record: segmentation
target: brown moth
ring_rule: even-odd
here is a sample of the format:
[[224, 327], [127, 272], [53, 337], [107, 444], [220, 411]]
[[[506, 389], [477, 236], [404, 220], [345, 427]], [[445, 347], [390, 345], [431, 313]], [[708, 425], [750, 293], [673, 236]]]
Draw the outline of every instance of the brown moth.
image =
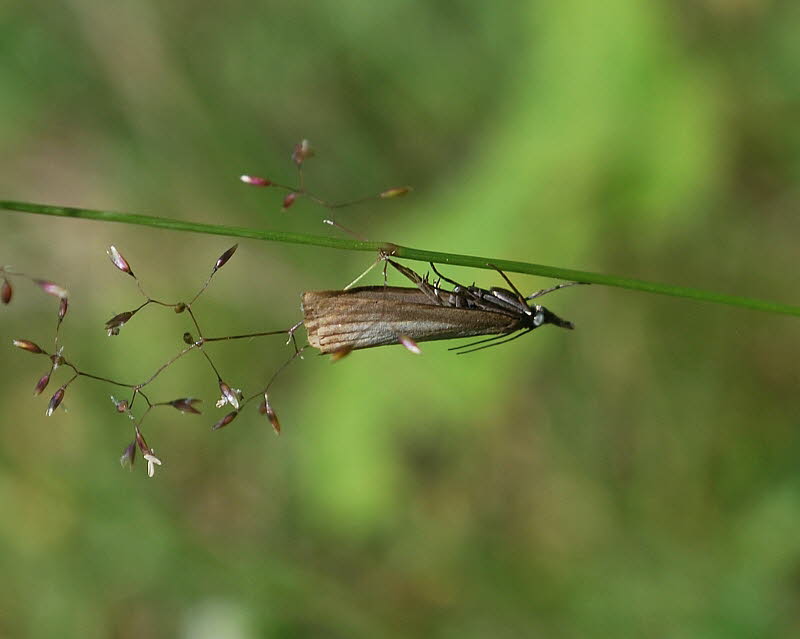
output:
[[[493, 337], [450, 349], [469, 352], [513, 340], [545, 324], [552, 324], [568, 329], [575, 328], [572, 323], [559, 317], [541, 305], [530, 305], [527, 301], [580, 282], [563, 283], [524, 297], [502, 272], [498, 270], [512, 289], [496, 288], [484, 289], [474, 286], [463, 286], [443, 276], [430, 264], [439, 279], [433, 284], [412, 270], [386, 257], [387, 262], [415, 284], [416, 288], [385, 286], [370, 286], [341, 290], [307, 292], [303, 294], [302, 305], [309, 344], [323, 353], [348, 353], [353, 350], [395, 344], [404, 344], [427, 341], [488, 335]], [[442, 280], [453, 285], [452, 290], [443, 289], [439, 285]]]

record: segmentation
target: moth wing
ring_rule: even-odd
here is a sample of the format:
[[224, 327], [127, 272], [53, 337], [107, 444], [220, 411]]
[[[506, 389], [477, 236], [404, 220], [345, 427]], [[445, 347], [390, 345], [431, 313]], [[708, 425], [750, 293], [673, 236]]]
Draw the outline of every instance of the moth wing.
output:
[[515, 330], [519, 323], [517, 319], [500, 313], [435, 305], [420, 290], [392, 287], [367, 287], [348, 291], [307, 292], [303, 296], [304, 321], [310, 345], [325, 353], [397, 344], [400, 336], [407, 336], [417, 342], [505, 333]]

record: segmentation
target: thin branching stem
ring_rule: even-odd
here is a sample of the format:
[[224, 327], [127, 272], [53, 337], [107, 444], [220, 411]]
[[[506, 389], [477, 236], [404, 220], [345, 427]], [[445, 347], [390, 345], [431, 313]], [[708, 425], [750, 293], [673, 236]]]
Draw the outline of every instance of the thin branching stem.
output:
[[246, 334], [217, 337], [205, 337], [202, 339], [203, 343], [207, 343], [214, 342], [232, 340], [256, 338], [257, 337], [277, 335], [282, 334], [289, 334], [290, 330], [287, 329], [286, 329], [272, 331], [260, 332]]
[[13, 211], [80, 219], [123, 223], [172, 230], [332, 248], [345, 250], [375, 252], [383, 251], [395, 257], [419, 261], [522, 273], [570, 281], [577, 281], [735, 306], [773, 313], [800, 316], [800, 306], [774, 302], [687, 287], [584, 271], [488, 257], [438, 252], [406, 247], [390, 243], [296, 233], [264, 230], [241, 227], [200, 223], [136, 214], [56, 206], [14, 201], [0, 201], [0, 210]]

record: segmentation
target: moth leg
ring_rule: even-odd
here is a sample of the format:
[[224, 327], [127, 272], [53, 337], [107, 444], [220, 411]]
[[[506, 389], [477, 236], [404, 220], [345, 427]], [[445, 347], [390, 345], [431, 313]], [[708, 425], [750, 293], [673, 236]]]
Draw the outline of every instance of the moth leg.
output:
[[523, 299], [530, 300], [539, 297], [551, 292], [564, 288], [576, 285], [589, 285], [589, 282], [569, 282], [565, 283], [561, 283], [552, 287], [546, 289], [542, 289], [528, 296]]
[[489, 266], [498, 272], [509, 286], [513, 292], [517, 295], [519, 300], [524, 303], [526, 298], [525, 298], [506, 274], [499, 268], [493, 264], [489, 264]]
[[474, 293], [471, 289], [475, 288], [474, 283], [472, 287], [467, 287], [443, 275], [436, 269], [435, 265], [431, 261], [430, 266], [436, 275], [441, 279], [457, 288], [460, 293], [469, 297], [474, 300], [479, 302], [481, 300], [481, 296]]
[[438, 277], [446, 282], [458, 287], [467, 288], [457, 282], [445, 276], [438, 271], [434, 263], [430, 262], [429, 264], [434, 272]]
[[432, 302], [437, 305], [442, 305], [442, 301], [438, 296], [435, 288], [422, 277], [411, 269], [388, 258], [385, 258], [387, 262], [393, 266], [398, 271], [416, 285], [428, 298]]
[[417, 286], [425, 283], [421, 276], [411, 269], [385, 256], [385, 261], [392, 265], [394, 268]]

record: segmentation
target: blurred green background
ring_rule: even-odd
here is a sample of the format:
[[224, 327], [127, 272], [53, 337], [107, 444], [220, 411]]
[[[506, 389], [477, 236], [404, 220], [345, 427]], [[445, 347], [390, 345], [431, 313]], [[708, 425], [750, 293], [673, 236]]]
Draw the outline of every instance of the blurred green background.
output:
[[[202, 417], [157, 410], [145, 420], [144, 434], [165, 464], [150, 481], [140, 460], [131, 474], [116, 461], [131, 438], [129, 422], [112, 409], [109, 386], [82, 379], [68, 390], [65, 411], [45, 419], [46, 397], [30, 398], [46, 362], [9, 346], [13, 336], [51, 343], [56, 304], [21, 280], [12, 304], [0, 310], [0, 440], [0, 637], [704, 637], [792, 637], [800, 635], [800, 432], [797, 319], [601, 287], [570, 289], [548, 298], [548, 307], [577, 324], [575, 333], [546, 329], [511, 345], [457, 358], [441, 343], [425, 344], [422, 358], [395, 347], [360, 352], [334, 365], [312, 354], [286, 371], [272, 396], [285, 430], [279, 439], [253, 408], [221, 432], [208, 431], [225, 409], [215, 409], [216, 379], [199, 356], [175, 365], [150, 394], [156, 400], [192, 395], [204, 398]], [[335, 236], [321, 209], [303, 201], [282, 214], [280, 193], [240, 185], [241, 172], [292, 182], [291, 146], [305, 136], [318, 151], [307, 167], [308, 187], [335, 201], [412, 183], [412, 197], [345, 209], [338, 219], [370, 237], [435, 250], [479, 254], [610, 273], [796, 303], [800, 197], [800, 3], [762, 0], [487, 2], [102, 2], [5, 2], [0, 27], [0, 197]], [[111, 267], [104, 250], [115, 243], [155, 297], [189, 297], [231, 239], [2, 212], [0, 216], [0, 262], [69, 286], [71, 307], [63, 330], [67, 356], [93, 372], [138, 382], [179, 348], [188, 318], [148, 307], [112, 340], [104, 334], [103, 321], [140, 303], [133, 281]], [[299, 319], [301, 291], [343, 287], [370, 263], [370, 255], [246, 240], [195, 308], [207, 334], [283, 328]], [[290, 353], [279, 337], [213, 348], [212, 353], [229, 383], [254, 391]], [[501, 284], [493, 272], [452, 268], [449, 276], [485, 286]], [[518, 287], [533, 291], [551, 282], [516, 275]]]

